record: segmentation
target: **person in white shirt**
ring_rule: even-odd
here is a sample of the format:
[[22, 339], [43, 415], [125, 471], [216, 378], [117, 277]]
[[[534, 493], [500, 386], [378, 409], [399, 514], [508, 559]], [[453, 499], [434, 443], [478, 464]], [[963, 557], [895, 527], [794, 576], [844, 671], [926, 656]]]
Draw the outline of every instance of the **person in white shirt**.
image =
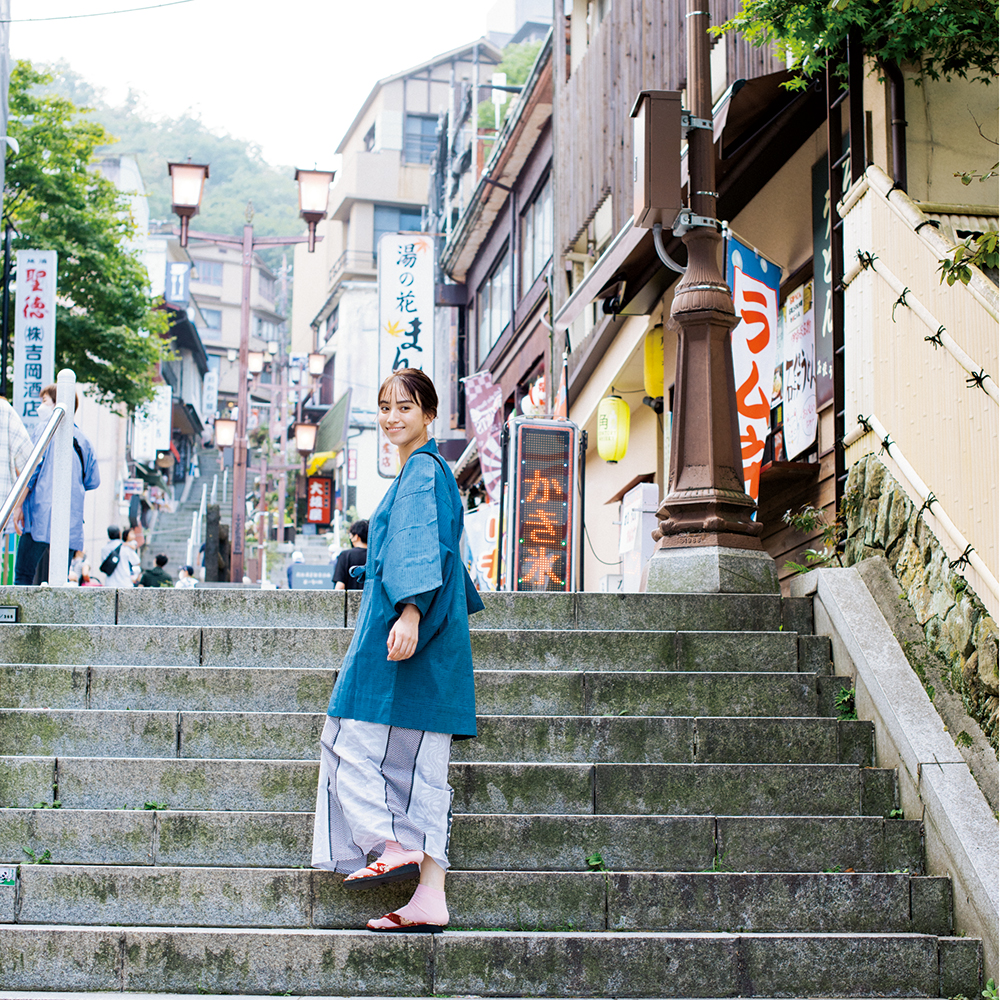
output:
[[134, 535], [134, 528], [127, 529], [124, 540], [120, 536], [120, 531], [115, 525], [108, 529], [109, 541], [101, 551], [101, 564], [113, 552], [117, 550], [119, 555], [118, 564], [106, 578], [105, 587], [132, 588], [141, 573], [140, 560]]

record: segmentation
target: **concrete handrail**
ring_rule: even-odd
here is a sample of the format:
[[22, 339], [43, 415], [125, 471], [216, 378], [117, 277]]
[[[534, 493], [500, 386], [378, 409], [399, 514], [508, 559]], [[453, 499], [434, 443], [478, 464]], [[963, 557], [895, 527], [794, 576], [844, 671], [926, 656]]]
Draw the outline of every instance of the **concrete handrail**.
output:
[[836, 675], [854, 677], [858, 718], [875, 723], [877, 766], [897, 768], [900, 803], [907, 819], [919, 819], [924, 823], [927, 875], [951, 875], [953, 888], [955, 931], [983, 939], [984, 979], [1000, 974], [1000, 893], [997, 882], [1000, 853], [997, 822], [988, 803], [901, 648], [857, 569], [820, 569], [792, 579], [792, 597], [814, 597], [815, 632], [832, 638]]

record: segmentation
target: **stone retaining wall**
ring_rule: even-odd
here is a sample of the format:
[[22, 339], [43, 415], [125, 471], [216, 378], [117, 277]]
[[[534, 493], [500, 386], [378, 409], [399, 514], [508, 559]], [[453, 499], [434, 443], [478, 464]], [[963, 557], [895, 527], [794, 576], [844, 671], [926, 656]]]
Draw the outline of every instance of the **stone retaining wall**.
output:
[[998, 627], [962, 575], [951, 568], [944, 549], [903, 488], [895, 481], [878, 457], [871, 454], [851, 467], [841, 508], [848, 531], [843, 563], [849, 566], [876, 554], [885, 556], [900, 587], [900, 596], [908, 601], [923, 631], [928, 648], [941, 659], [951, 688], [960, 695], [967, 711], [980, 725], [996, 753], [998, 745]]

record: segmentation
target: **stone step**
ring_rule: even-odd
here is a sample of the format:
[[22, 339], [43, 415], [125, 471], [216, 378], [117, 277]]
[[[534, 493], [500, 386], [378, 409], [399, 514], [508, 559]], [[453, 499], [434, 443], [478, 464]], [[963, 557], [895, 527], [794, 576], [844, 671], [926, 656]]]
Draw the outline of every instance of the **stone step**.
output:
[[[872, 723], [818, 718], [744, 718], [544, 716], [479, 716], [477, 739], [455, 743], [452, 754], [454, 761], [557, 763], [829, 763], [870, 765], [874, 763], [874, 731]], [[327, 716], [314, 713], [269, 713], [10, 709], [0, 710], [0, 756], [115, 757], [275, 760], [317, 760], [319, 739]]]
[[[554, 814], [885, 816], [898, 804], [894, 770], [841, 764], [590, 764], [452, 763], [448, 777], [454, 789], [453, 811], [473, 813]], [[309, 811], [315, 806], [318, 766], [316, 762], [280, 760], [218, 760], [0, 756], [0, 806], [26, 808], [58, 801], [63, 809], [141, 808], [145, 802], [164, 803], [172, 809], [252, 811]]]
[[[451, 870], [448, 880], [448, 906], [453, 929], [717, 932], [894, 933], [950, 934], [953, 927], [950, 878], [912, 877], [905, 874], [797, 874], [540, 872]], [[16, 887], [0, 887], [0, 923], [95, 925], [134, 924], [175, 927], [318, 928], [361, 928], [369, 917], [403, 907], [414, 890], [412, 881], [361, 892], [344, 890], [341, 875], [311, 869], [73, 866], [28, 864], [19, 866]]]
[[49, 988], [57, 981], [63, 990], [245, 993], [338, 996], [606, 996], [610, 997], [833, 996], [954, 996], [978, 981], [980, 946], [976, 940], [913, 934], [813, 934], [451, 931], [438, 935], [377, 935], [364, 931], [316, 930], [38, 926], [15, 924], [0, 937], [0, 974], [6, 990]]
[[[501, 815], [455, 815], [449, 857], [456, 868], [467, 870], [519, 869], [562, 871], [585, 871], [588, 857], [599, 855], [609, 870], [773, 872], [866, 871], [924, 873], [920, 822], [869, 816], [840, 817]], [[314, 817], [312, 812], [203, 812], [170, 810], [0, 809], [0, 864], [14, 864], [49, 854], [53, 863], [174, 866], [294, 867], [310, 862]]]
[[[589, 630], [535, 631], [472, 630], [473, 661], [482, 670], [619, 670], [624, 664], [634, 671], [802, 672], [828, 674], [831, 669], [829, 639], [784, 632], [678, 632], [622, 631], [612, 634]], [[343, 627], [224, 627], [165, 625], [16, 625], [5, 625], [0, 656], [6, 664], [219, 666], [224, 667], [340, 667], [354, 631]]]
[[[805, 673], [753, 673], [630, 671], [476, 671], [477, 709], [483, 714], [551, 715], [562, 714], [602, 715], [797, 716], [833, 715], [833, 697], [840, 686], [851, 687], [852, 680]], [[271, 712], [323, 712], [337, 673], [328, 668], [187, 667], [17, 664], [0, 666], [0, 708], [19, 708]]]
[[[0, 587], [0, 605], [17, 606], [21, 623], [50, 624], [89, 624], [282, 627], [293, 626], [354, 626], [360, 604], [360, 594], [325, 591], [262, 591], [258, 589], [222, 588], [105, 590], [98, 587], [68, 594], [55, 588]], [[504, 594], [484, 593], [485, 610], [472, 617], [472, 626], [479, 629], [589, 630], [722, 631], [786, 631], [807, 634], [813, 630], [810, 601], [757, 595], [735, 595], [547, 593]]]

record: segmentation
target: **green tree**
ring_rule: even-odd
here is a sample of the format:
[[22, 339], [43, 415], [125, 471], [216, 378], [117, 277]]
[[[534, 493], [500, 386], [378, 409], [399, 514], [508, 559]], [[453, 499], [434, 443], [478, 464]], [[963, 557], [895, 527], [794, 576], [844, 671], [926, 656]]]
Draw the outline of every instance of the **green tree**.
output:
[[[201, 210], [191, 226], [200, 230], [241, 235], [248, 200], [253, 202], [255, 232], [263, 236], [295, 236], [303, 234], [304, 225], [298, 215], [298, 196], [292, 167], [275, 167], [265, 161], [257, 145], [207, 127], [201, 120], [188, 114], [158, 120], [144, 105], [141, 95], [131, 90], [123, 104], [113, 107], [104, 100], [103, 93], [85, 80], [63, 60], [45, 68], [52, 78], [47, 90], [93, 110], [90, 116], [116, 137], [112, 146], [104, 146], [97, 152], [136, 156], [147, 193], [151, 219], [177, 222], [171, 211], [170, 183], [167, 171], [167, 162], [191, 160], [211, 166]], [[261, 254], [273, 268], [280, 265], [283, 249], [276, 247]]]
[[[508, 46], [504, 49], [500, 63], [496, 66], [495, 73], [506, 73], [506, 86], [521, 86], [527, 81], [542, 45], [542, 42], [525, 42]], [[477, 113], [477, 124], [480, 129], [494, 129], [496, 122], [494, 104], [489, 100], [479, 103]], [[509, 94], [500, 108], [500, 121], [503, 122], [512, 106], [517, 94]], [[488, 141], [484, 157], [488, 159], [493, 145], [492, 141]]]
[[745, 0], [738, 14], [713, 32], [737, 31], [755, 46], [775, 45], [800, 74], [793, 87], [804, 87], [808, 79], [822, 71], [831, 57], [836, 60], [837, 73], [846, 80], [846, 69], [839, 56], [851, 30], [857, 30], [867, 55], [879, 66], [890, 63], [915, 65], [928, 79], [961, 77], [987, 82], [997, 76], [998, 38], [998, 9], [994, 0]]
[[54, 249], [58, 254], [58, 295], [56, 327], [56, 368], [73, 368], [79, 382], [89, 383], [88, 393], [104, 403], [123, 404], [131, 410], [152, 398], [156, 362], [168, 353], [160, 335], [167, 329], [167, 317], [150, 297], [145, 266], [130, 241], [137, 235], [127, 196], [94, 167], [94, 151], [110, 139], [101, 125], [89, 119], [68, 99], [39, 92], [49, 79], [23, 60], [15, 65], [10, 82], [10, 134], [19, 143], [20, 153], [7, 153], [4, 211], [16, 231], [15, 248]]

